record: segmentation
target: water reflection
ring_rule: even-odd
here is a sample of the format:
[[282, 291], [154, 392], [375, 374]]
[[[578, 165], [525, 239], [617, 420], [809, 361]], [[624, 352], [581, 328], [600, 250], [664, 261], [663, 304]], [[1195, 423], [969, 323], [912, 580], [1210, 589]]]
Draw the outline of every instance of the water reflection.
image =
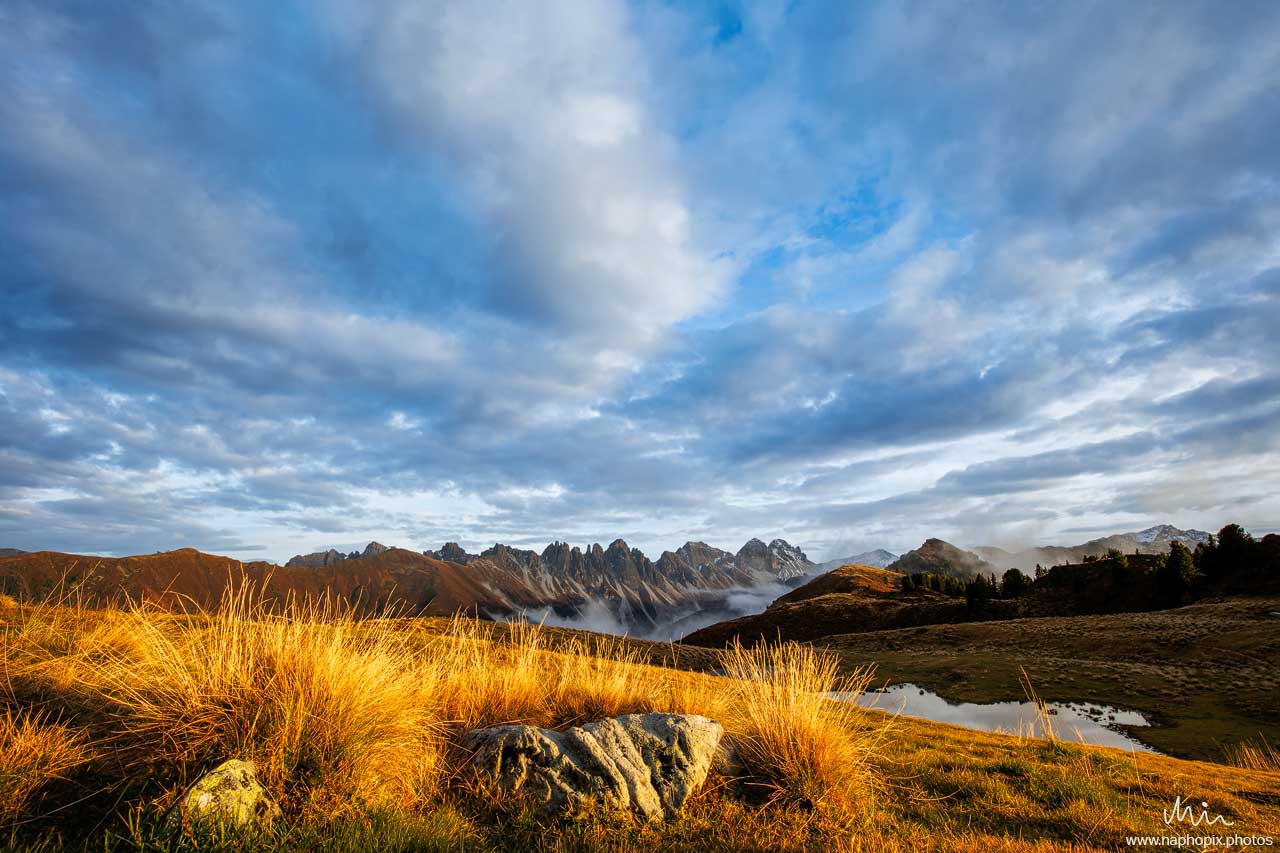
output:
[[[929, 691], [911, 684], [903, 684], [876, 691], [869, 691], [857, 697], [858, 704], [889, 712], [986, 731], [1042, 737], [1044, 733], [1036, 709], [1030, 702], [952, 703]], [[1145, 727], [1151, 724], [1139, 713], [1091, 703], [1048, 703], [1055, 735], [1060, 739], [1150, 753], [1157, 751], [1113, 726]]]

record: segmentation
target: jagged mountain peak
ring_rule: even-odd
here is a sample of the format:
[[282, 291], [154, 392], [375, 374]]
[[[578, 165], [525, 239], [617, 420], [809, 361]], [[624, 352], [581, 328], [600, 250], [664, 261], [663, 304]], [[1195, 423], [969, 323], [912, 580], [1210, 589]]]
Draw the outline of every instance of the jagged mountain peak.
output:
[[332, 548], [307, 554], [299, 554], [291, 558], [285, 563], [285, 567], [299, 567], [322, 568], [344, 560], [374, 556], [386, 552], [390, 548], [375, 541], [370, 541], [362, 551], [353, 551], [345, 553]]

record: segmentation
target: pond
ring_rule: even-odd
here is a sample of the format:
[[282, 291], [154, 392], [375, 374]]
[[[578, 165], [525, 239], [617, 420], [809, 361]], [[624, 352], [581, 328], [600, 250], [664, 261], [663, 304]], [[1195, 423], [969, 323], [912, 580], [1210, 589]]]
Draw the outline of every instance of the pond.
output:
[[[855, 701], [864, 707], [987, 731], [1043, 737], [1044, 731], [1032, 702], [952, 703], [932, 692], [911, 684], [901, 684], [859, 695]], [[1048, 702], [1053, 730], [1059, 739], [1150, 753], [1157, 752], [1116, 726], [1146, 727], [1151, 723], [1140, 713], [1092, 703], [1068, 703]]]

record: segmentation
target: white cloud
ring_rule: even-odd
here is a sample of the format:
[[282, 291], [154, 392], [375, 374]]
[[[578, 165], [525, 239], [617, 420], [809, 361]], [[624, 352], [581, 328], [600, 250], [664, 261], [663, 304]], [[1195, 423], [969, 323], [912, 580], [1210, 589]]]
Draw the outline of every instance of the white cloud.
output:
[[373, 89], [399, 124], [417, 135], [423, 145], [445, 152], [465, 177], [499, 247], [504, 267], [495, 308], [503, 314], [551, 321], [553, 332], [587, 340], [593, 349], [630, 351], [652, 345], [667, 327], [711, 306], [724, 289], [727, 271], [708, 248], [696, 245], [689, 220], [689, 200], [671, 160], [673, 143], [645, 101], [646, 55], [629, 30], [628, 11], [623, 3], [562, 1], [549, 4], [490, 2], [452, 5], [388, 2], [355, 14], [348, 7], [335, 12], [333, 25], [356, 61], [366, 64]]

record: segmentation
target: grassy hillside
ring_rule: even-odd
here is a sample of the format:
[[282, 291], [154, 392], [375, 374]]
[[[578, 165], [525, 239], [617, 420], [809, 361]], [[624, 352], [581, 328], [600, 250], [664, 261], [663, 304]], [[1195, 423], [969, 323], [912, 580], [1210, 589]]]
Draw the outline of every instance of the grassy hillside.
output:
[[1155, 725], [1141, 730], [1140, 738], [1163, 752], [1188, 757], [1215, 759], [1235, 745], [1260, 738], [1280, 743], [1280, 616], [1280, 598], [1254, 597], [1202, 602], [1181, 608], [1145, 613], [1018, 619], [828, 636], [817, 642], [840, 655], [849, 666], [876, 663], [878, 682], [913, 683], [932, 688], [951, 701], [987, 702], [1022, 699], [1018, 683], [1019, 667], [1025, 667], [1048, 700], [1093, 701], [1142, 711]]
[[[840, 676], [836, 657], [803, 645], [765, 646], [712, 653], [719, 676], [655, 666], [650, 661], [679, 662], [680, 650], [523, 626], [496, 626], [464, 620], [356, 620], [332, 605], [270, 615], [242, 596], [218, 614], [173, 615], [149, 608], [99, 611], [60, 607], [10, 607], [4, 612], [5, 710], [0, 732], [0, 795], [12, 847], [64, 846], [100, 849], [342, 849], [1113, 850], [1125, 834], [1161, 832], [1161, 812], [1177, 795], [1201, 797], [1252, 833], [1280, 830], [1280, 774], [1001, 736], [899, 719], [824, 698], [831, 690], [858, 690], [866, 675]], [[558, 820], [539, 820], [515, 803], [489, 800], [467, 782], [457, 744], [471, 728], [519, 719], [551, 728], [642, 709], [697, 712], [724, 723], [741, 766], [714, 777], [678, 821], [645, 826], [596, 808]], [[228, 756], [254, 759], [286, 816], [263, 838], [177, 836], [160, 818], [190, 780]]]
[[[531, 607], [545, 602], [519, 581], [487, 565], [464, 567], [396, 547], [364, 557], [345, 560], [323, 567], [284, 567], [265, 562], [247, 562], [186, 548], [167, 552], [116, 558], [43, 551], [0, 558], [0, 593], [29, 598], [58, 597], [62, 590], [74, 588], [77, 598], [97, 607], [126, 600], [145, 601], [170, 608], [181, 608], [193, 603], [207, 608], [217, 605], [227, 593], [252, 586], [264, 602], [282, 604], [290, 599], [336, 595], [367, 616], [391, 610], [416, 614], [444, 615], [486, 607], [501, 611], [509, 602]], [[504, 589], [504, 602], [497, 602], [491, 588]]]
[[898, 572], [866, 566], [848, 565], [820, 576], [781, 597], [762, 612], [716, 623], [689, 634], [682, 642], [696, 646], [721, 647], [736, 641], [748, 644], [781, 640], [811, 641], [835, 634], [890, 629], [944, 623], [987, 620], [1018, 615], [1021, 602], [993, 601], [978, 609], [968, 608], [964, 599], [946, 596], [928, 589], [915, 589], [905, 593], [901, 586], [903, 575]]

